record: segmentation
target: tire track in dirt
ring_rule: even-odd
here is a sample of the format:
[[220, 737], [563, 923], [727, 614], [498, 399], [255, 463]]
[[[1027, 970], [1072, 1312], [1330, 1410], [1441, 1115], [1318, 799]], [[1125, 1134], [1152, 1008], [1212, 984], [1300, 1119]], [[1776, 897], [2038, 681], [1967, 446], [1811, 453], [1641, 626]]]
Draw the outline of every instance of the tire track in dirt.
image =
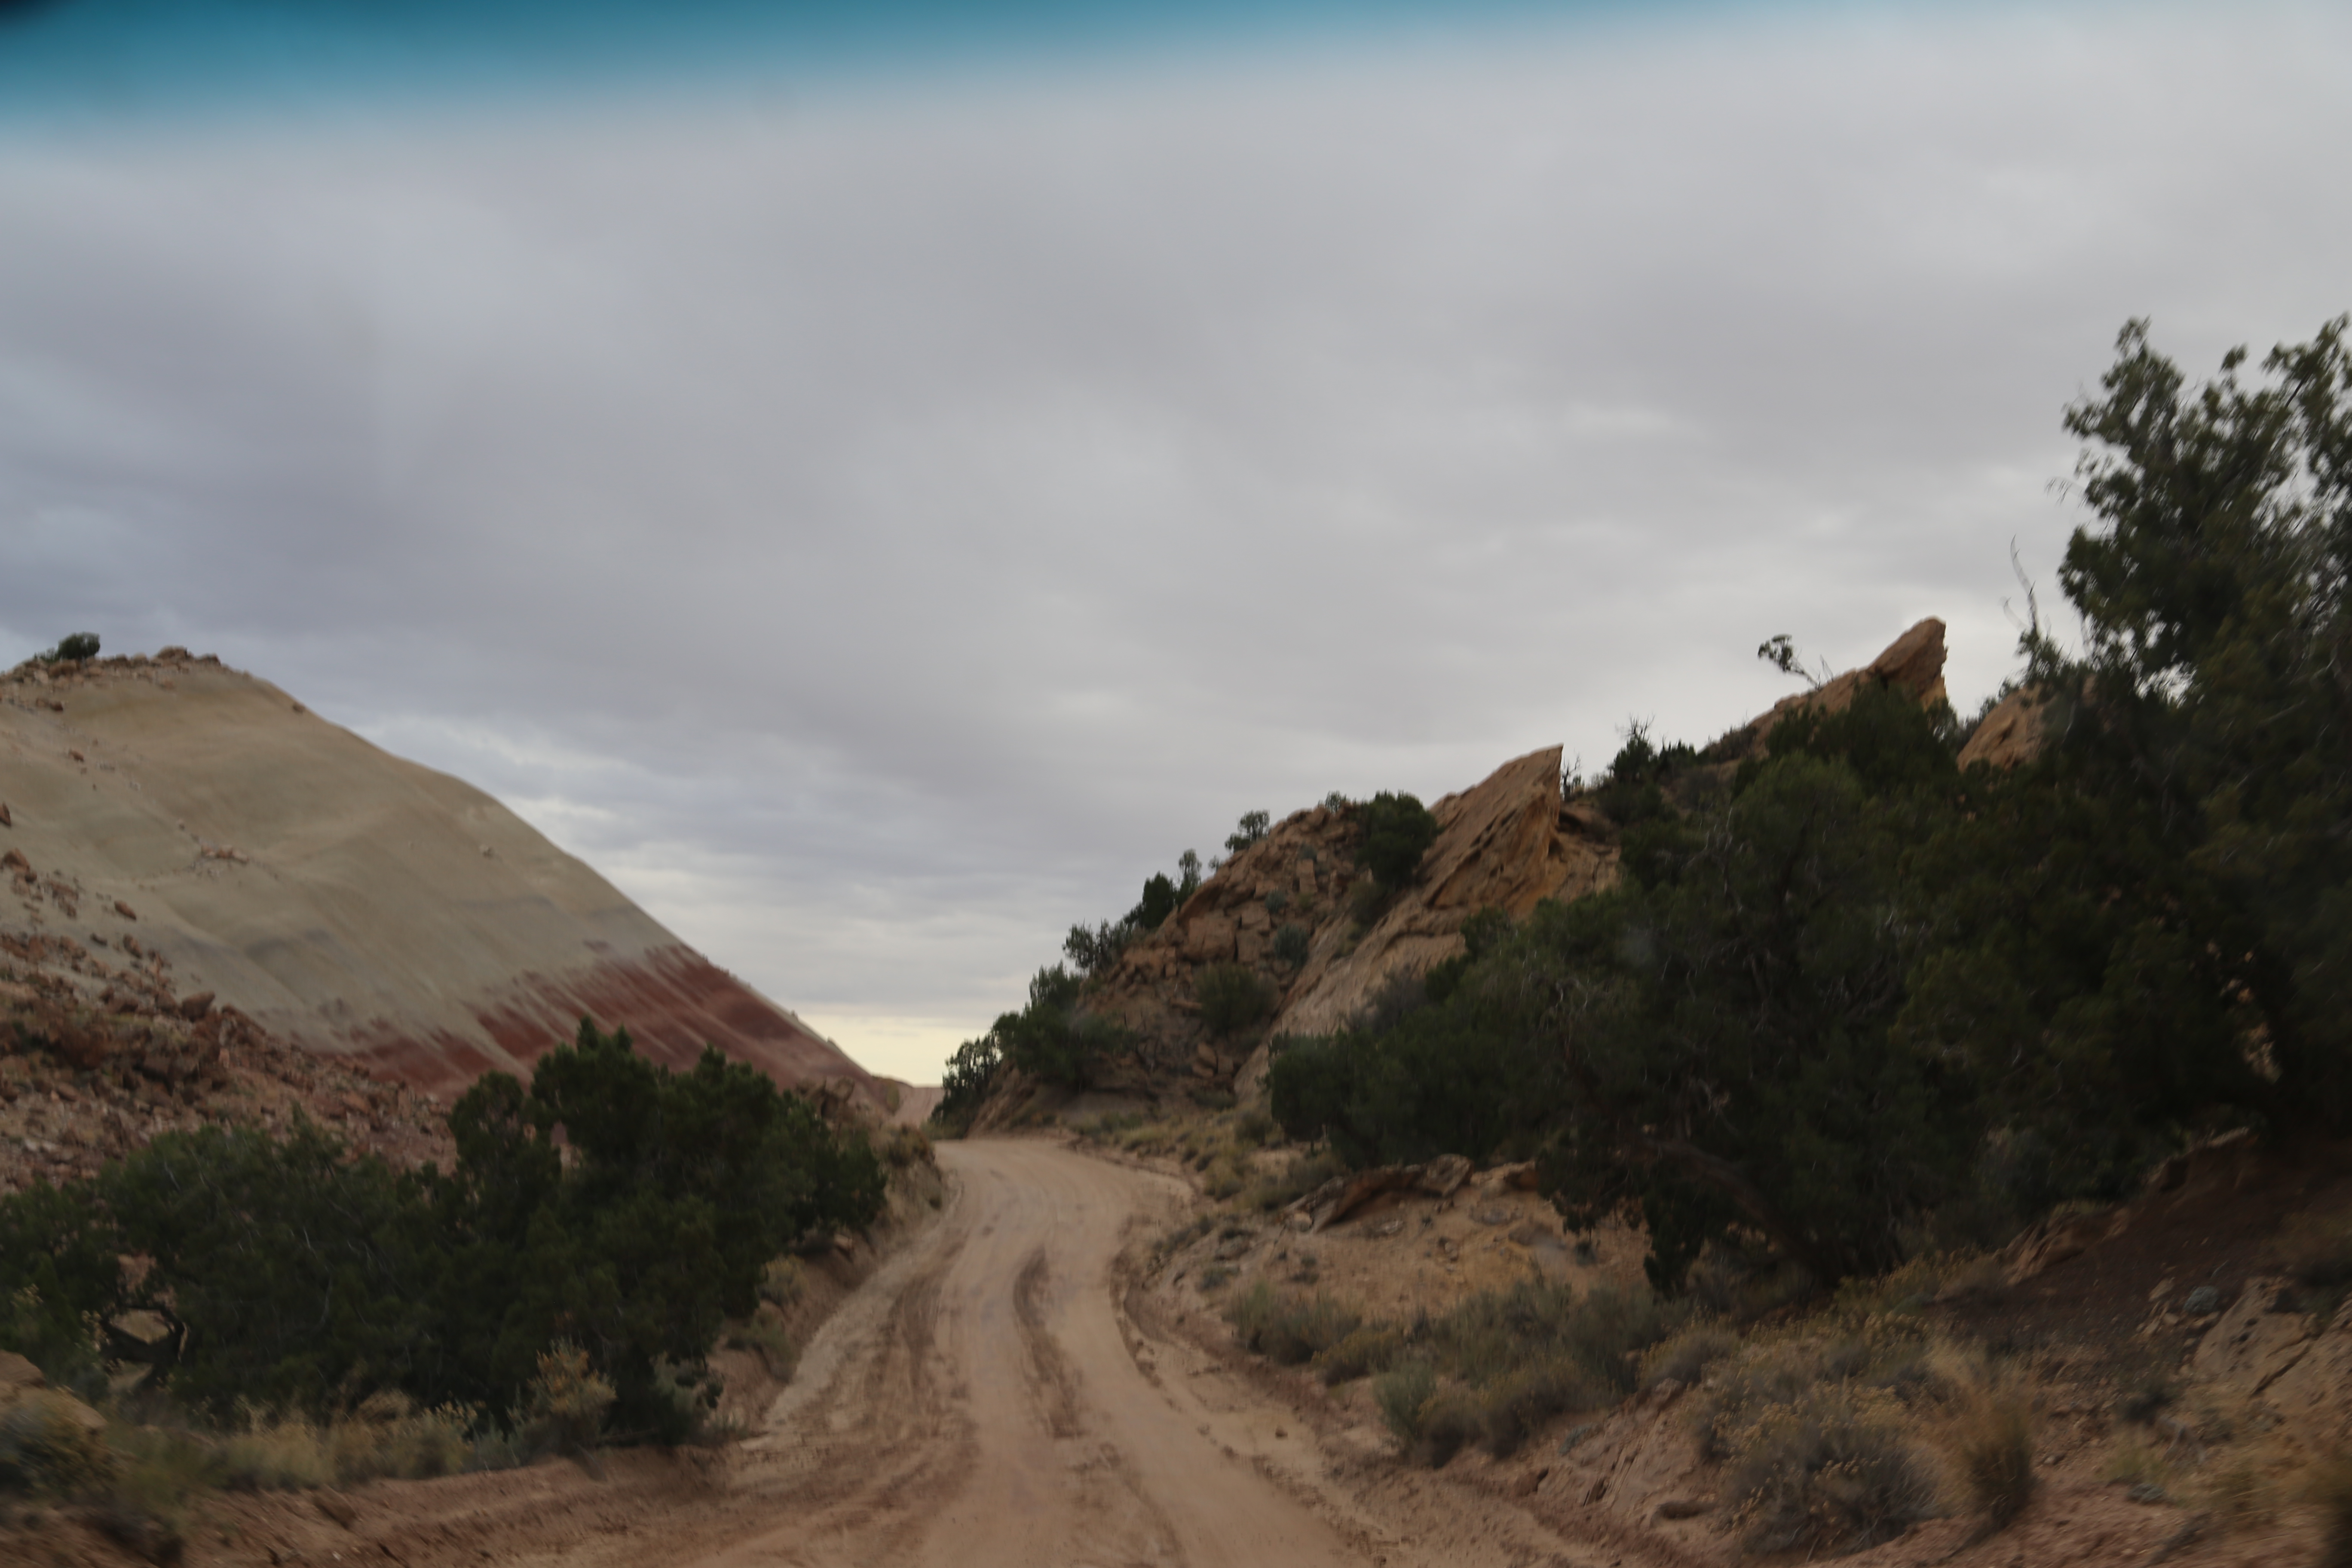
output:
[[950, 1192], [938, 1220], [882, 1266], [820, 1329], [757, 1433], [726, 1451], [618, 1452], [602, 1481], [566, 1466], [403, 1486], [350, 1540], [417, 1568], [564, 1563], [587, 1568], [1223, 1568], [1234, 1565], [1517, 1568], [1536, 1563], [1606, 1564], [1613, 1555], [1572, 1548], [1516, 1511], [1516, 1524], [1487, 1518], [1470, 1496], [1421, 1472], [1401, 1484], [1390, 1465], [1325, 1447], [1305, 1421], [1211, 1346], [1139, 1310], [1131, 1244], [1186, 1213], [1192, 1196], [1171, 1177], [1104, 1163], [1049, 1142], [1005, 1140], [945, 1144], [938, 1152]]

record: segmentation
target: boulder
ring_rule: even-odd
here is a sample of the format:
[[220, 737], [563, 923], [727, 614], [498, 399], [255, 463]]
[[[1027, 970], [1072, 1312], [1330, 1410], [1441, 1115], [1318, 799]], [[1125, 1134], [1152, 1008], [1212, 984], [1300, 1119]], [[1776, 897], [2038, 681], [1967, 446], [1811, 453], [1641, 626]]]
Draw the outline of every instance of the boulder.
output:
[[0, 1404], [12, 1403], [23, 1391], [40, 1388], [46, 1385], [45, 1376], [36, 1365], [26, 1358], [13, 1352], [0, 1351]]
[[[1302, 1035], [1328, 1033], [1349, 1024], [1396, 975], [1419, 973], [1462, 951], [1461, 924], [1482, 909], [1498, 908], [1519, 920], [1546, 897], [1574, 898], [1613, 883], [1617, 872], [1614, 843], [1594, 838], [1564, 805], [1560, 795], [1561, 749], [1553, 746], [1513, 760], [1465, 794], [1445, 797], [1431, 807], [1440, 825], [1440, 835], [1423, 860], [1421, 874], [1351, 946], [1321, 943], [1298, 976], [1271, 1033]], [[1255, 1080], [1256, 1063], [1243, 1077]]]
[[2305, 1356], [2315, 1335], [2315, 1322], [2310, 1315], [2295, 1310], [2287, 1280], [2260, 1276], [2247, 1282], [2234, 1304], [2211, 1326], [2199, 1344], [2190, 1360], [2191, 1374], [2200, 1381], [2239, 1398], [2251, 1398], [2265, 1390]]
[[1851, 703], [1858, 692], [1872, 685], [1900, 689], [1925, 705], [1946, 697], [1942, 673], [1946, 658], [1944, 622], [1930, 616], [1909, 628], [1866, 666], [1838, 675], [1816, 689], [1784, 699], [1746, 728], [1752, 741], [1760, 741], [1781, 719], [1800, 710], [1839, 711]]
[[2045, 1220], [2012, 1242], [2001, 1254], [2010, 1285], [2021, 1284], [2086, 1251], [2092, 1246], [2120, 1234], [2129, 1224], [2132, 1212], [2126, 1208]]
[[2263, 1399], [2282, 1418], [2318, 1447], [2340, 1449], [2352, 1436], [2352, 1310], [2339, 1312], [2326, 1331], [2301, 1346], [2303, 1352], [2280, 1371], [2263, 1391]]
[[1958, 756], [1958, 765], [1964, 770], [1980, 762], [2005, 770], [2033, 760], [2042, 749], [2045, 733], [2046, 695], [2033, 688], [2024, 688], [2005, 697], [1978, 725]]

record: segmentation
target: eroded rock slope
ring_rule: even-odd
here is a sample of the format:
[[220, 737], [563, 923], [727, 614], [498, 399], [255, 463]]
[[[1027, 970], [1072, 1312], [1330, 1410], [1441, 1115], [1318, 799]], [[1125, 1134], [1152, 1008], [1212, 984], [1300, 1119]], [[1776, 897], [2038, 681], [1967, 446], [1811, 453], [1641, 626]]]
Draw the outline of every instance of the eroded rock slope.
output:
[[[783, 1082], [884, 1110], [898, 1097], [791, 1013], [708, 962], [607, 883], [478, 789], [389, 753], [311, 712], [272, 684], [174, 648], [157, 655], [21, 668], [0, 676], [1, 931], [26, 942], [61, 940], [114, 973], [165, 963], [179, 994], [205, 992], [275, 1037], [444, 1098], [488, 1068], [516, 1070], [573, 1031], [582, 1015], [629, 1028], [650, 1058], [683, 1068], [709, 1042]], [[49, 970], [91, 1005], [114, 980], [59, 963]]]

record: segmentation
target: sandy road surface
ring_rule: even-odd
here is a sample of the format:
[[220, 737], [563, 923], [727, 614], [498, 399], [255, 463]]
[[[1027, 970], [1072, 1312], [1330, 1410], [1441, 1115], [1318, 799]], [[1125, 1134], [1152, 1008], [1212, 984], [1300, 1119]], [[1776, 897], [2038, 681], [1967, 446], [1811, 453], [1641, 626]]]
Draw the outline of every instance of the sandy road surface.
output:
[[1129, 1289], [1122, 1258], [1192, 1207], [1182, 1184], [1039, 1141], [971, 1141], [939, 1147], [950, 1191], [944, 1211], [852, 1294], [820, 1331], [760, 1431], [725, 1450], [614, 1450], [590, 1468], [564, 1461], [425, 1482], [379, 1482], [333, 1507], [284, 1497], [236, 1497], [192, 1542], [188, 1567], [388, 1559], [416, 1568], [565, 1564], [598, 1568], [1126, 1568], [1241, 1565], [1507, 1568], [1636, 1561], [1618, 1552], [1570, 1546], [1518, 1510], [1387, 1461], [1379, 1436], [1308, 1419], [1261, 1391], [1244, 1360], [1189, 1341]]
[[942, 1146], [940, 1163], [957, 1181], [943, 1221], [888, 1265], [827, 1327], [770, 1417], [770, 1432], [746, 1444], [744, 1479], [776, 1502], [774, 1521], [756, 1533], [675, 1560], [701, 1564], [1091, 1564], [1357, 1563], [1370, 1559], [1314, 1509], [1268, 1479], [1145, 1368], [1157, 1357], [1131, 1351], [1111, 1274], [1129, 1225], [1171, 1215], [1183, 1198], [1176, 1184], [1034, 1142], [980, 1142]]

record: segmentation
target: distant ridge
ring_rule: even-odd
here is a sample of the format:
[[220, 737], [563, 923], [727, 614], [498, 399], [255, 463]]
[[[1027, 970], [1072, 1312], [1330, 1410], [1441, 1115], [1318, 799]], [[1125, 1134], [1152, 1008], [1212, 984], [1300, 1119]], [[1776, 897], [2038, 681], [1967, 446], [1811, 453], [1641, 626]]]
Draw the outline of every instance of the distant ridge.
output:
[[444, 1096], [493, 1068], [515, 1072], [574, 1031], [583, 1014], [630, 1030], [651, 1058], [688, 1067], [708, 1041], [787, 1085], [860, 1103], [887, 1117], [905, 1100], [785, 1009], [707, 961], [604, 880], [476, 787], [389, 753], [314, 714], [270, 683], [173, 647], [154, 656], [21, 667], [0, 677], [0, 847], [24, 861], [0, 901], [0, 930], [67, 934], [167, 958], [184, 992], [202, 988], [308, 1051], [350, 1058], [377, 1075]]

